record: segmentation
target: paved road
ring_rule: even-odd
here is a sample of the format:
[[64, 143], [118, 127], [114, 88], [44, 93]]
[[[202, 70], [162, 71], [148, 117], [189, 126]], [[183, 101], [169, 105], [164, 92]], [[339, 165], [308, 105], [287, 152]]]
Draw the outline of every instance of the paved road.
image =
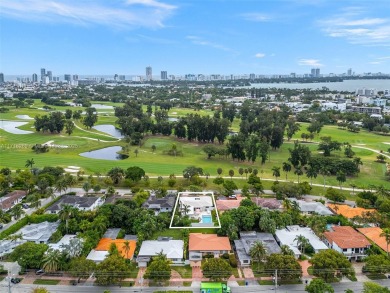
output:
[[[8, 228], [14, 224], [19, 221], [26, 215], [30, 215], [37, 209], [35, 208], [27, 208], [29, 209], [24, 209], [22, 210], [26, 213], [18, 220], [12, 219], [13, 220], [6, 224], [4, 224], [3, 229], [0, 229], [0, 231], [2, 231]], [[45, 206], [53, 200], [50, 196], [49, 198], [45, 198], [40, 200], [41, 202], [41, 207]]]
[[[112, 293], [122, 293], [126, 292], [129, 293], [142, 292], [151, 293], [158, 290], [190, 290], [193, 292], [199, 292], [199, 286], [189, 287], [147, 287], [143, 288], [139, 287], [124, 288], [114, 287], [76, 286], [69, 286], [59, 285], [57, 286], [47, 286], [51, 293], [62, 293], [67, 292], [72, 293], [76, 292], [85, 293], [100, 293], [108, 290]], [[254, 285], [248, 286], [232, 287], [232, 293], [269, 292], [289, 293], [294, 292], [305, 292], [304, 287], [306, 285], [284, 285], [280, 286], [275, 290], [274, 286], [266, 286]], [[343, 283], [332, 284], [336, 293], [344, 293], [346, 289], [351, 289], [356, 293], [362, 292], [363, 288], [363, 283], [359, 282], [347, 282]], [[11, 293], [30, 293], [33, 288], [38, 287], [35, 285], [30, 285], [18, 284], [11, 287]], [[390, 287], [390, 280], [381, 280], [375, 281], [383, 286]], [[8, 292], [3, 280], [0, 288], [0, 292]]]

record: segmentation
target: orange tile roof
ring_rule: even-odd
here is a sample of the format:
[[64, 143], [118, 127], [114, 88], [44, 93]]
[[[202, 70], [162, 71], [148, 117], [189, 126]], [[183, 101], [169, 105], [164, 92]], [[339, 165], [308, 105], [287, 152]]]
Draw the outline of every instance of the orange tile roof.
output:
[[97, 251], [108, 251], [112, 243], [116, 245], [119, 252], [124, 258], [127, 258], [126, 252], [123, 248], [124, 244], [124, 242], [128, 241], [130, 245], [130, 250], [128, 253], [128, 258], [132, 260], [135, 251], [136, 245], [136, 241], [134, 240], [116, 239], [114, 240], [110, 238], [102, 238], [95, 249]]
[[368, 209], [357, 207], [352, 207], [347, 205], [333, 204], [328, 204], [327, 206], [334, 212], [340, 215], [342, 215], [349, 219], [351, 219], [357, 216], [361, 216], [365, 213], [369, 213], [367, 212], [373, 213], [377, 211], [374, 209]]
[[237, 196], [237, 199], [233, 200], [216, 200], [216, 203], [218, 211], [224, 211], [232, 209], [237, 208], [239, 207], [241, 202], [244, 199], [240, 196]]
[[357, 230], [364, 235], [373, 242], [385, 251], [387, 251], [387, 244], [385, 239], [386, 238], [382, 236], [381, 238], [380, 234], [384, 231], [380, 228], [378, 227], [370, 227], [366, 228], [358, 228]]
[[328, 241], [331, 245], [334, 241], [340, 248], [344, 249], [351, 248], [364, 248], [371, 245], [369, 241], [361, 234], [359, 233], [353, 228], [349, 226], [333, 226], [332, 229], [334, 231], [324, 232], [324, 236]]
[[210, 234], [194, 233], [190, 233], [189, 238], [189, 251], [230, 251], [232, 250], [230, 242], [228, 237], [218, 237], [217, 234]]

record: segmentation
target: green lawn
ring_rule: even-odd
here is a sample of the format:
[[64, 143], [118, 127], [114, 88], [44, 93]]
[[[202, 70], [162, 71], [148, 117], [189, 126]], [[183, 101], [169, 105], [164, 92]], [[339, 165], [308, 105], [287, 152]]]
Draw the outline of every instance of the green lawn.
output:
[[[70, 137], [65, 134], [55, 135], [39, 133], [20, 135], [11, 134], [0, 129], [0, 145], [2, 156], [0, 163], [0, 168], [6, 166], [15, 169], [23, 168], [27, 159], [34, 158], [36, 168], [51, 165], [66, 167], [75, 165], [80, 167], [88, 174], [99, 172], [104, 175], [113, 167], [127, 168], [134, 165], [142, 167], [149, 176], [154, 176], [174, 174], [181, 175], [185, 168], [192, 165], [198, 166], [211, 175], [215, 177], [217, 168], [222, 168], [224, 177], [228, 175], [228, 170], [234, 170], [235, 174], [234, 179], [242, 186], [241, 176], [237, 173], [239, 168], [258, 168], [260, 178], [274, 179], [271, 170], [273, 166], [281, 166], [289, 157], [288, 149], [292, 147], [292, 141], [284, 143], [280, 149], [271, 151], [269, 160], [264, 164], [226, 160], [217, 156], [209, 160], [202, 150], [203, 144], [184, 140], [178, 140], [173, 137], [155, 136], [146, 137], [141, 147], [131, 146], [129, 152], [130, 157], [124, 160], [114, 161], [91, 159], [79, 156], [80, 153], [111, 146], [126, 146], [125, 141], [119, 141], [93, 129], [85, 129], [80, 122], [76, 122], [81, 129], [76, 128]], [[353, 147], [357, 156], [361, 157], [364, 164], [358, 177], [348, 179], [342, 186], [347, 187], [354, 183], [361, 188], [366, 187], [370, 184], [377, 185], [390, 185], [388, 182], [384, 181], [385, 164], [375, 162], [377, 154], [369, 150]], [[333, 139], [343, 142], [347, 141], [353, 145], [371, 148], [377, 150], [387, 150], [390, 146], [384, 142], [389, 141], [389, 137], [381, 136], [362, 130], [358, 134], [339, 129], [335, 126], [324, 126], [319, 136], [315, 137], [314, 142], [318, 142], [321, 136], [331, 135]], [[11, 108], [10, 112], [1, 115], [1, 119], [8, 119], [29, 122], [20, 129], [33, 131], [33, 120], [18, 120], [15, 115], [28, 115], [32, 117], [48, 113], [38, 109], [44, 105], [39, 101], [35, 101], [34, 108]], [[44, 143], [52, 140], [55, 145], [69, 145], [69, 148], [51, 148], [49, 152], [44, 154], [35, 154], [30, 148], [37, 143]], [[114, 124], [117, 118], [109, 111], [98, 109], [99, 117], [98, 124]], [[190, 109], [174, 108], [169, 111], [170, 117], [179, 117], [195, 111]], [[176, 157], [163, 154], [175, 144], [179, 150], [184, 154]], [[327, 185], [339, 185], [334, 176], [333, 176], [324, 178]], [[307, 132], [306, 128], [309, 124], [301, 123], [301, 131], [292, 138], [299, 139], [302, 132]], [[315, 155], [317, 151], [317, 145], [313, 143], [306, 144]], [[201, 115], [213, 115], [211, 110], [201, 110], [195, 112]], [[323, 184], [324, 179], [321, 175], [312, 181], [318, 184]], [[77, 110], [81, 107], [54, 107], [62, 111], [68, 109]], [[287, 175], [288, 180], [297, 181], [297, 177], [291, 172]], [[240, 120], [234, 119], [233, 128], [238, 128]], [[318, 186], [312, 193], [319, 194], [323, 192]], [[335, 151], [333, 156], [343, 156], [343, 152]], [[95, 102], [101, 104], [120, 106], [121, 104]], [[136, 148], [140, 149], [137, 157], [133, 154]], [[286, 179], [286, 174], [282, 171], [280, 179]], [[157, 146], [156, 151], [152, 153], [152, 145]], [[308, 180], [305, 176], [301, 176], [300, 181]]]
[[42, 285], [56, 285], [62, 280], [41, 279], [36, 279], [33, 283], [33, 284]]
[[172, 266], [172, 270], [174, 270], [178, 272], [182, 278], [192, 278], [192, 267], [188, 265], [184, 266]]

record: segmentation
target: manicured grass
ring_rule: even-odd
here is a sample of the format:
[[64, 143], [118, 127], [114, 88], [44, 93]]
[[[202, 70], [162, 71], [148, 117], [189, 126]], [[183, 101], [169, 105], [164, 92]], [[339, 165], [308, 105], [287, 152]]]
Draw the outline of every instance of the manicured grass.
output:
[[62, 280], [58, 280], [44, 279], [36, 279], [33, 283], [33, 284], [42, 285], [56, 285]]
[[[223, 169], [223, 176], [227, 176], [229, 170], [234, 170], [235, 174], [234, 179], [239, 179], [238, 168], [258, 168], [260, 178], [273, 179], [272, 166], [281, 166], [289, 157], [289, 149], [292, 145], [294, 139], [300, 139], [301, 132], [306, 132], [307, 123], [301, 123], [301, 131], [295, 135], [290, 142], [286, 141], [280, 149], [271, 151], [269, 160], [264, 164], [226, 160], [217, 156], [209, 160], [202, 150], [204, 144], [185, 140], [179, 140], [173, 137], [155, 136], [145, 137], [142, 147], [130, 146], [129, 158], [121, 161], [111, 161], [85, 158], [79, 156], [79, 153], [111, 146], [126, 146], [125, 141], [119, 141], [93, 129], [85, 129], [80, 122], [76, 122], [81, 129], [76, 128], [70, 137], [65, 134], [55, 135], [40, 133], [21, 135], [11, 134], [0, 129], [0, 146], [3, 160], [0, 161], [0, 168], [6, 166], [12, 169], [24, 168], [26, 160], [34, 158], [35, 163], [34, 167], [43, 167], [49, 165], [66, 167], [70, 165], [80, 166], [88, 175], [97, 172], [105, 174], [113, 167], [127, 168], [134, 165], [142, 167], [149, 176], [154, 176], [174, 174], [181, 175], [185, 168], [192, 165], [202, 167], [204, 171], [215, 177], [218, 166]], [[334, 140], [342, 142], [347, 141], [352, 144], [357, 156], [361, 157], [364, 164], [358, 177], [348, 178], [342, 186], [347, 187], [354, 183], [362, 189], [370, 184], [377, 185], [390, 185], [384, 178], [386, 165], [375, 162], [377, 154], [369, 150], [358, 148], [356, 146], [366, 147], [378, 150], [387, 150], [390, 146], [385, 143], [389, 138], [362, 130], [358, 134], [339, 129], [335, 126], [324, 126], [320, 134], [314, 138], [313, 142], [318, 142], [321, 136], [331, 135]], [[11, 108], [10, 112], [2, 114], [2, 119], [9, 119], [29, 122], [22, 129], [33, 131], [33, 120], [24, 120], [16, 119], [15, 115], [28, 115], [32, 117], [48, 113], [46, 111], [37, 109], [45, 105], [39, 101], [35, 100], [34, 108]], [[35, 154], [30, 148], [37, 143], [44, 143], [52, 140], [58, 145], [70, 145], [70, 148], [51, 148], [49, 152], [44, 154]], [[195, 111], [191, 109], [174, 108], [169, 111], [169, 117], [177, 117], [184, 116], [188, 113], [197, 113], [201, 115], [212, 115], [212, 111], [208, 110]], [[113, 110], [109, 111], [98, 109], [99, 115], [98, 124], [115, 124], [116, 117], [112, 115]], [[170, 156], [163, 153], [172, 147], [174, 142], [184, 156]], [[339, 186], [335, 176], [325, 178], [326, 184]], [[53, 107], [63, 112], [67, 109], [78, 110], [82, 107]], [[318, 146], [314, 143], [305, 144], [316, 154]], [[318, 184], [323, 184], [324, 179], [321, 175], [312, 181]], [[287, 179], [297, 181], [297, 177], [290, 171]], [[343, 151], [336, 151], [331, 155], [343, 157]], [[239, 128], [239, 119], [234, 119], [233, 128]], [[104, 102], [95, 103], [119, 106], [123, 104]], [[315, 188], [312, 194], [322, 194], [321, 188]], [[139, 153], [136, 158], [133, 151], [139, 148]], [[310, 181], [304, 176], [300, 176], [301, 181]], [[285, 179], [285, 173], [281, 171], [281, 179]], [[152, 153], [152, 144], [158, 148]], [[242, 187], [244, 181], [237, 181]], [[209, 178], [208, 185], [213, 180]]]
[[188, 265], [184, 266], [172, 266], [172, 270], [174, 270], [178, 272], [182, 278], [192, 278], [192, 267]]
[[[183, 233], [182, 229], [167, 229], [165, 230], [156, 232], [152, 235], [151, 239], [156, 239], [159, 237], [171, 237], [175, 240], [182, 240], [183, 238]], [[217, 229], [209, 228], [193, 229], [189, 228], [190, 234], [191, 232], [198, 233], [211, 234], [215, 234]]]
[[5, 278], [5, 276], [0, 276], [0, 282], [4, 280]]
[[122, 287], [130, 287], [134, 286], [134, 282], [130, 281], [122, 281], [121, 284]]
[[260, 280], [258, 281], [259, 285], [274, 285], [274, 282], [271, 280]]
[[232, 272], [234, 276], [234, 277], [239, 278], [238, 268], [233, 268], [232, 266]]
[[238, 280], [237, 282], [239, 286], [246, 286], [246, 281], [242, 280]]
[[183, 284], [184, 287], [191, 287], [192, 283], [191, 281], [184, 281]]
[[307, 270], [309, 275], [314, 275], [314, 271], [312, 266], [309, 266]]
[[387, 279], [386, 275], [382, 274], [368, 274], [366, 275], [369, 279], [374, 280]]
[[298, 279], [295, 280], [295, 279], [291, 280], [280, 280], [279, 279], [278, 284], [282, 285], [295, 284], [302, 284], [302, 281]]

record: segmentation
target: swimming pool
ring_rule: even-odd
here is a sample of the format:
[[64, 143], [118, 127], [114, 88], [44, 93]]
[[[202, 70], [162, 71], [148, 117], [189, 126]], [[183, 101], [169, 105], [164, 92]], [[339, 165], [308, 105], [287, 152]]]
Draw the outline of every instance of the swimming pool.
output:
[[212, 219], [211, 215], [202, 215], [202, 223], [204, 223], [208, 224], [212, 223]]

